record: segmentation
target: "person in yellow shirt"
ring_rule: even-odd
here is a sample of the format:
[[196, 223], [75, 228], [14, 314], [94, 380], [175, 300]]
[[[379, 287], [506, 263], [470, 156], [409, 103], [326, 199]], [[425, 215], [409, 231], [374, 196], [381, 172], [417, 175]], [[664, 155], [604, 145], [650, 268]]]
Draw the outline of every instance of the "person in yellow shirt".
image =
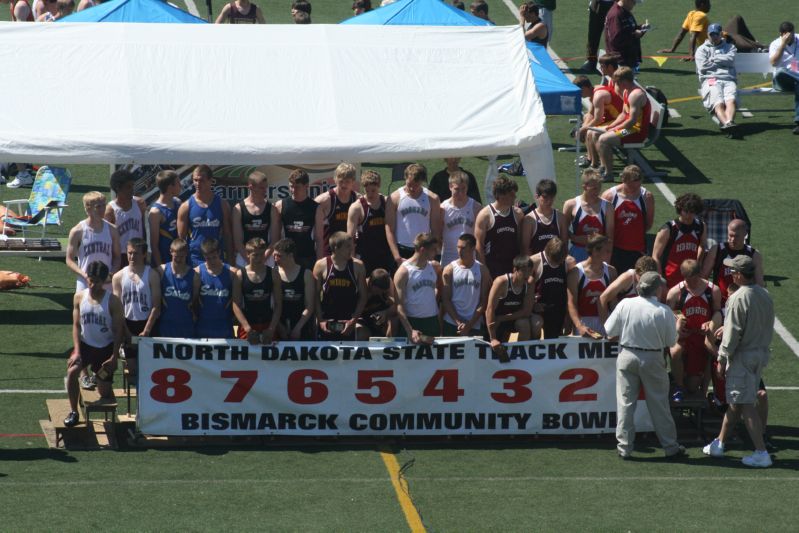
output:
[[711, 7], [710, 0], [695, 0], [695, 10], [690, 11], [682, 24], [680, 32], [675, 38], [671, 48], [658, 50], [658, 53], [673, 53], [688, 33], [690, 33], [689, 49], [690, 51], [689, 56], [682, 59], [684, 61], [694, 61], [694, 54], [699, 45], [705, 42], [708, 36], [707, 30], [709, 23], [707, 15]]

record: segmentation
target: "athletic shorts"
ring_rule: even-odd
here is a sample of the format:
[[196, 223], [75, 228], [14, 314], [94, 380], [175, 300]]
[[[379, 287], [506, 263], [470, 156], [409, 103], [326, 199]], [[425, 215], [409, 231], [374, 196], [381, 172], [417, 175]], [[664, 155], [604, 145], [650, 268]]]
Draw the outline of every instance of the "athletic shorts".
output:
[[709, 113], [713, 113], [715, 107], [728, 101], [733, 100], [737, 101], [737, 86], [735, 82], [731, 81], [712, 79], [714, 81], [709, 80], [703, 81], [700, 92], [704, 106]]
[[81, 368], [90, 367], [93, 373], [97, 373], [100, 369], [103, 363], [109, 359], [113, 353], [113, 343], [103, 347], [95, 347], [87, 344], [82, 341], [80, 343], [80, 359], [79, 364]]
[[617, 134], [620, 138], [622, 143], [641, 143], [647, 140], [648, 133], [642, 131], [640, 127], [636, 125], [634, 125], [627, 129], [627, 135], [621, 135], [621, 131], [617, 132]]
[[[137, 336], [142, 332], [147, 322], [146, 320], [136, 321], [126, 319], [126, 324], [128, 329], [132, 336]], [[126, 359], [135, 359], [138, 355], [138, 347], [134, 345], [125, 345], [124, 350]]]
[[402, 258], [407, 259], [411, 258], [415, 252], [415, 247], [410, 247], [403, 245], [399, 244], [397, 245], [399, 254]]
[[692, 334], [678, 341], [683, 350], [683, 362], [684, 374], [692, 376], [701, 376], [705, 374], [708, 358], [708, 352], [705, 343], [705, 336], [702, 334]]
[[346, 336], [341, 333], [335, 332], [325, 332], [319, 327], [317, 334], [318, 340], [323, 341], [351, 341], [355, 340], [355, 328]]
[[611, 263], [616, 269], [618, 273], [622, 273], [634, 268], [636, 261], [644, 254], [640, 251], [625, 250], [614, 247], [612, 252]]
[[[440, 336], [440, 327], [438, 315], [427, 317], [408, 317], [408, 320], [412, 328], [419, 331], [424, 335], [436, 337]], [[410, 339], [410, 332], [405, 332], [406, 336]]]

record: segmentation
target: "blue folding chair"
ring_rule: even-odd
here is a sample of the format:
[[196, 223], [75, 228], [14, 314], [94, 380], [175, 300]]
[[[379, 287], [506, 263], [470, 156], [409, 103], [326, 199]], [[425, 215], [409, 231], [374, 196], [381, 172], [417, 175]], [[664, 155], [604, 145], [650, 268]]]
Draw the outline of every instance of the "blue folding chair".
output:
[[17, 214], [12, 216], [8, 211], [2, 217], [2, 228], [0, 234], [4, 233], [6, 225], [16, 230], [21, 230], [24, 238], [26, 238], [26, 230], [40, 225], [42, 229], [41, 238], [45, 237], [47, 225], [61, 225], [61, 217], [63, 209], [67, 207], [66, 200], [73, 177], [67, 169], [58, 167], [43, 166], [38, 169], [29, 199], [5, 200], [6, 207]]

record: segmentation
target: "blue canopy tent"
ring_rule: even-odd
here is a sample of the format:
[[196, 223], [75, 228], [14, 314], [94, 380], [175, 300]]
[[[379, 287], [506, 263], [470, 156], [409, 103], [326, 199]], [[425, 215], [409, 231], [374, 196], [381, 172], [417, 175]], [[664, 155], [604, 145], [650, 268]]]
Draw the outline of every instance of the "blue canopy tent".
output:
[[403, 25], [469, 26], [490, 26], [492, 23], [438, 0], [398, 0], [398, 1], [343, 21], [341, 24]]
[[111, 0], [65, 17], [57, 22], [132, 22], [155, 23], [208, 23], [202, 19], [160, 0]]

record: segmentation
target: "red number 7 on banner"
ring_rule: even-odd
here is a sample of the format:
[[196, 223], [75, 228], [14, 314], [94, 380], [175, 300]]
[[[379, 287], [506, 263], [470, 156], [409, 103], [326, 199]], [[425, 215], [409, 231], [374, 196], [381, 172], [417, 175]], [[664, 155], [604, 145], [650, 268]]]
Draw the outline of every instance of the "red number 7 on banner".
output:
[[220, 372], [222, 378], [232, 378], [237, 380], [223, 402], [236, 403], [242, 402], [255, 383], [258, 377], [258, 370], [250, 370], [234, 371], [224, 370]]

